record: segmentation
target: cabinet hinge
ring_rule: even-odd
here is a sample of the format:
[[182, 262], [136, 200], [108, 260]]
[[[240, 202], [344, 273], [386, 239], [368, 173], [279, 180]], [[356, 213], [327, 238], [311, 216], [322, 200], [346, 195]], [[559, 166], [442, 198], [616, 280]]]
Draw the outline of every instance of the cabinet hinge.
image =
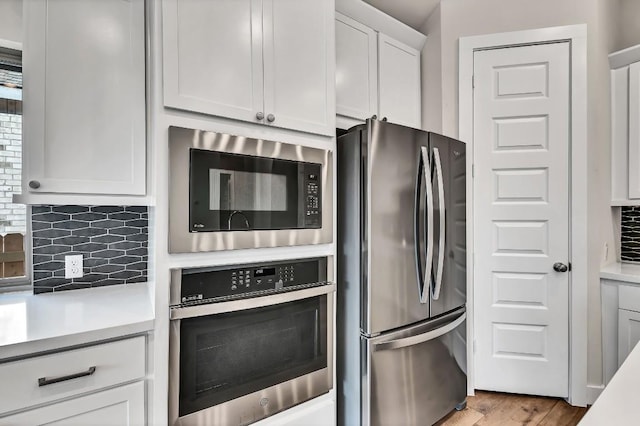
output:
[[472, 75], [472, 88], [475, 88], [475, 75]]
[[475, 177], [475, 165], [472, 164], [472, 178]]

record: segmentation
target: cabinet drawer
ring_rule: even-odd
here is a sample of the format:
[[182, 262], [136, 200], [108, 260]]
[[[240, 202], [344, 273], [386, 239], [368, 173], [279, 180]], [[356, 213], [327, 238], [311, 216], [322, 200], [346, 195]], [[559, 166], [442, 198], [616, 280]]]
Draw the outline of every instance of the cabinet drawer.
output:
[[[140, 336], [123, 340], [12, 362], [0, 365], [0, 382], [4, 384], [0, 389], [0, 413], [10, 412], [122, 383], [145, 377], [145, 336]], [[57, 379], [63, 379], [73, 376], [77, 377], [55, 382]]]
[[0, 419], [0, 426], [27, 426], [61, 424], [68, 426], [144, 426], [145, 411], [144, 400], [145, 393], [144, 388], [144, 382], [139, 381], [131, 384], [45, 406], [6, 417]]
[[640, 287], [635, 286], [619, 285], [619, 308], [631, 311], [640, 312]]

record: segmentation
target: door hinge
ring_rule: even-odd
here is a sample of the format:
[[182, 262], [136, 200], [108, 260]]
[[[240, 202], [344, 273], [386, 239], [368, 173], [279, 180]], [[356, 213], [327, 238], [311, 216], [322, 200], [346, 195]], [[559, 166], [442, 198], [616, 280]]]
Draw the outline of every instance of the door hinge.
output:
[[475, 88], [475, 75], [472, 75], [472, 88]]

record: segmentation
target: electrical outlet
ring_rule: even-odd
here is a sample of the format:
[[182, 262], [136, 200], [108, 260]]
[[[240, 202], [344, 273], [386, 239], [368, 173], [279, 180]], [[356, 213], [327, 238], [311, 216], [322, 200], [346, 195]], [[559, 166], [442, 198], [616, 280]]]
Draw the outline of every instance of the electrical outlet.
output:
[[69, 255], [65, 257], [65, 278], [79, 278], [83, 277], [83, 255]]

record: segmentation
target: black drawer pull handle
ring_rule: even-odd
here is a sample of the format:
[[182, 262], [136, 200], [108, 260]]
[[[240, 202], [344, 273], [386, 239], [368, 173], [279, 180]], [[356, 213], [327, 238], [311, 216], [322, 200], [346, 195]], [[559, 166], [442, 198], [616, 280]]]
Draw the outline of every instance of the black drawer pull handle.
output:
[[42, 377], [38, 379], [38, 384], [40, 387], [56, 383], [74, 379], [86, 376], [89, 376], [94, 374], [96, 370], [96, 366], [92, 366], [86, 371], [69, 375], [63, 376], [47, 379], [46, 377]]

